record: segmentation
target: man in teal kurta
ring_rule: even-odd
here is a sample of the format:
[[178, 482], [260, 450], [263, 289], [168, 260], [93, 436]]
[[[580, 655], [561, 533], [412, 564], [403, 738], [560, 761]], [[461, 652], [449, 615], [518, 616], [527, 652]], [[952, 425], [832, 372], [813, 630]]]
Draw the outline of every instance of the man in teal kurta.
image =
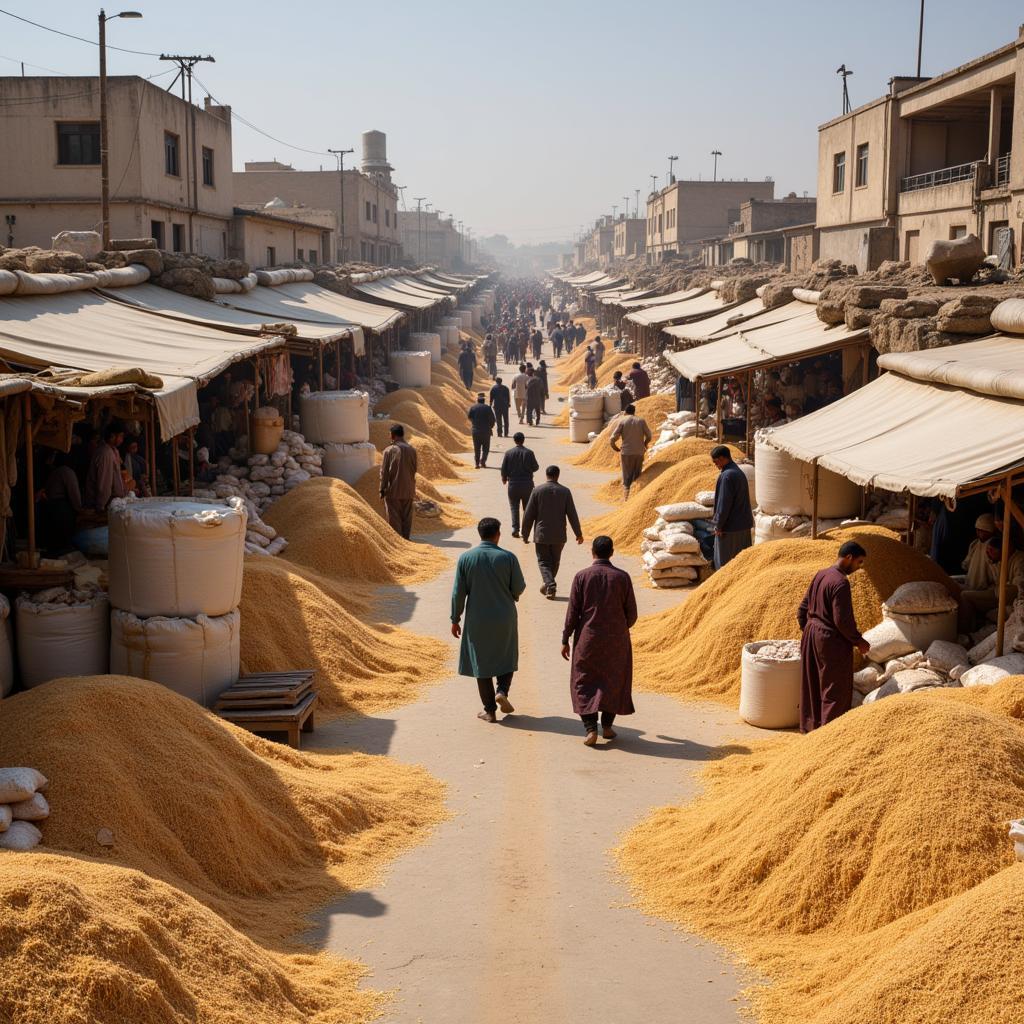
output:
[[[500, 527], [498, 520], [488, 517], [479, 521], [478, 528], [481, 544], [459, 556], [452, 593], [451, 626], [452, 636], [461, 639], [459, 674], [476, 678], [484, 710], [477, 716], [486, 722], [495, 722], [497, 706], [507, 715], [515, 710], [508, 698], [512, 677], [518, 666], [518, 635], [516, 602], [527, 586], [515, 554], [499, 547]], [[466, 616], [464, 628], [459, 625], [464, 611]]]

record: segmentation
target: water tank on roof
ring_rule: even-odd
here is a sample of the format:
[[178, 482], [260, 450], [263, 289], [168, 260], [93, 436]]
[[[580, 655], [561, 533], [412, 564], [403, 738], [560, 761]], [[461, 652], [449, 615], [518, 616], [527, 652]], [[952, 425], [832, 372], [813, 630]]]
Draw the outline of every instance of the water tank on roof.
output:
[[362, 168], [363, 172], [370, 175], [377, 174], [387, 174], [390, 169], [388, 165], [386, 149], [386, 134], [377, 130], [371, 130], [362, 133]]
[[265, 204], [265, 209], [275, 209], [286, 208], [288, 204], [280, 197], [276, 196]]

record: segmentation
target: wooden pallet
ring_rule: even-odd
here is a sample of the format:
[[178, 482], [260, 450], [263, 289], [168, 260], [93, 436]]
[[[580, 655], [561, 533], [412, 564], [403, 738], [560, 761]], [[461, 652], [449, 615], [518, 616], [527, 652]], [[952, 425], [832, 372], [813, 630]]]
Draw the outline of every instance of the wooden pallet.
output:
[[263, 733], [287, 733], [287, 742], [294, 748], [300, 747], [300, 732], [312, 732], [314, 728], [314, 712], [318, 697], [311, 687], [314, 673], [311, 669], [290, 672], [263, 673], [242, 677], [232, 686], [220, 694], [214, 709], [221, 717], [249, 731]]

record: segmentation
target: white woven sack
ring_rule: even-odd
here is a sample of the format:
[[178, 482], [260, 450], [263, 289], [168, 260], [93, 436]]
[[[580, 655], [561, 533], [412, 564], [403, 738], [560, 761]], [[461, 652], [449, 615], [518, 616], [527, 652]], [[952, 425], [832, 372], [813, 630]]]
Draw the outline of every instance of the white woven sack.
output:
[[708, 508], [699, 502], [691, 501], [686, 501], [656, 507], [656, 511], [668, 522], [685, 521], [710, 518]]
[[369, 397], [366, 392], [355, 390], [342, 391], [321, 391], [300, 397], [300, 420], [303, 434], [307, 440], [316, 444], [333, 444], [365, 442], [369, 440]]
[[882, 605], [883, 614], [926, 614], [942, 612], [958, 607], [956, 601], [941, 583], [933, 581], [912, 581], [899, 586]]
[[324, 476], [340, 479], [351, 485], [355, 484], [369, 469], [373, 468], [376, 462], [377, 449], [371, 442], [362, 442], [354, 444], [326, 444], [322, 466]]
[[14, 821], [6, 831], [0, 833], [0, 850], [26, 852], [39, 845], [42, 840], [42, 834], [32, 823], [25, 821]]
[[671, 553], [667, 551], [649, 552], [649, 557], [652, 561], [654, 566], [660, 567], [679, 566], [694, 566], [706, 564], [705, 559], [698, 553]]
[[892, 675], [892, 679], [900, 693], [906, 693], [925, 688], [938, 687], [944, 685], [944, 679], [942, 675], [928, 669], [915, 668], [902, 670]]
[[665, 550], [673, 554], [680, 554], [700, 552], [700, 543], [694, 535], [683, 532], [672, 532], [664, 535], [664, 540]]
[[677, 578], [691, 581], [697, 579], [698, 575], [697, 568], [693, 566], [672, 566], [664, 567], [656, 566], [648, 571], [650, 575], [653, 579]]
[[712, 489], [708, 491], [700, 491], [695, 496], [695, 501], [703, 505], [708, 508], [713, 508], [715, 503], [715, 493]]
[[45, 790], [49, 784], [46, 777], [36, 769], [29, 767], [0, 767], [0, 804], [10, 804], [29, 799], [35, 792]]
[[906, 638], [898, 623], [888, 619], [884, 619], [881, 623], [863, 633], [863, 637], [871, 645], [867, 656], [872, 662], [883, 663], [900, 655], [909, 653], [915, 650], [915, 645]]
[[0, 832], [3, 832], [7, 830], [12, 822], [13, 818], [12, 812], [10, 806], [5, 804], [0, 804]]
[[853, 682], [854, 688], [857, 692], [865, 695], [869, 693], [880, 685], [880, 673], [878, 667], [874, 665], [869, 665], [853, 674]]
[[37, 604], [23, 597], [16, 601], [16, 628], [18, 663], [22, 685], [30, 688], [56, 678], [72, 676], [107, 674], [109, 666], [109, 602], [106, 594], [99, 593], [90, 601], [78, 604]]
[[204, 706], [211, 706], [223, 690], [237, 681], [240, 669], [240, 614], [237, 610], [219, 617], [173, 618], [160, 616], [143, 619], [122, 611], [114, 611], [111, 615], [110, 655], [112, 673], [152, 680]]
[[968, 663], [968, 651], [959, 644], [950, 641], [938, 640], [929, 645], [925, 653], [929, 668], [948, 674], [955, 666]]
[[991, 685], [1011, 675], [1024, 674], [1024, 654], [1014, 653], [991, 659], [982, 664], [974, 666], [960, 676], [959, 681], [962, 686], [967, 687], [982, 685]]
[[48, 803], [45, 797], [42, 793], [37, 792], [28, 798], [10, 805], [10, 810], [13, 820], [32, 821], [38, 821], [46, 819], [49, 815], [50, 811]]
[[672, 534], [681, 533], [694, 534], [694, 528], [691, 522], [682, 520], [669, 522], [659, 518], [658, 522], [663, 524], [660, 528], [659, 533], [663, 539]]
[[242, 501], [236, 497], [221, 501], [200, 501], [193, 499], [117, 499], [111, 503], [109, 514], [109, 589], [112, 606], [142, 617], [158, 615], [175, 616], [224, 615], [238, 606], [241, 596], [247, 514]]
[[955, 641], [957, 637], [957, 609], [953, 607], [946, 611], [923, 614], [905, 614], [889, 613], [886, 618], [897, 623], [903, 635], [912, 646], [913, 651], [926, 651], [932, 643], [938, 640]]
[[678, 577], [651, 577], [651, 585], [656, 589], [670, 589], [688, 587], [692, 585], [693, 581], [689, 579]]

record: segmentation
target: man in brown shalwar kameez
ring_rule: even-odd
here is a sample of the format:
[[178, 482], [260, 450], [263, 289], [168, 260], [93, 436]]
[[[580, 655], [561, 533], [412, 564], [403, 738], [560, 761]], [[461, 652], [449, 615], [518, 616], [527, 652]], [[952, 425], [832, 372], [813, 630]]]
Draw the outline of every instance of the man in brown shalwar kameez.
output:
[[837, 562], [815, 575], [798, 610], [797, 617], [802, 631], [801, 646], [802, 676], [800, 707], [800, 732], [807, 733], [826, 724], [850, 710], [853, 691], [853, 648], [865, 655], [871, 647], [858, 630], [853, 609], [849, 576], [861, 568], [866, 558], [866, 550], [855, 541], [847, 541], [840, 547]]
[[[575, 575], [571, 588], [562, 639], [562, 656], [572, 664], [570, 685], [574, 712], [580, 715], [586, 732], [585, 745], [594, 746], [597, 742], [597, 720], [600, 712], [603, 737], [610, 740], [617, 736], [612, 727], [616, 715], [635, 713], [631, 697], [632, 675], [632, 650], [629, 630], [637, 619], [637, 608], [631, 579], [628, 573], [612, 565], [613, 543], [609, 536], [597, 536], [592, 543], [593, 564]], [[573, 642], [570, 655], [570, 636]]]
[[380, 495], [384, 503], [388, 521], [392, 528], [405, 539], [410, 539], [413, 517], [413, 509], [416, 490], [417, 452], [404, 438], [404, 428], [397, 423], [390, 428], [391, 444], [384, 450], [380, 470]]

